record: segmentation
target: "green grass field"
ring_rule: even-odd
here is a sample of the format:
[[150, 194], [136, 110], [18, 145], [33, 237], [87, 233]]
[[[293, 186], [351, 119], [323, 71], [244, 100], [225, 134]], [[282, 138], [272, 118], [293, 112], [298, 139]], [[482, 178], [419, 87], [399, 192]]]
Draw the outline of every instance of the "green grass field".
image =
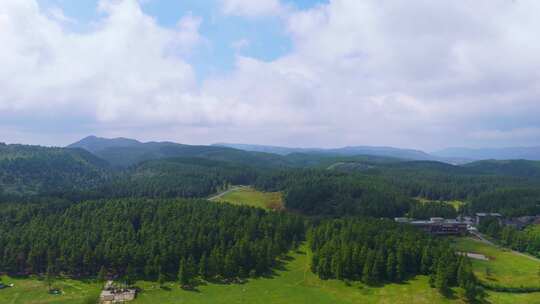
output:
[[217, 196], [211, 200], [219, 202], [225, 202], [230, 203], [236, 205], [245, 205], [267, 209], [275, 210], [279, 210], [283, 208], [282, 196], [280, 192], [261, 192], [254, 189], [250, 187], [236, 187], [221, 196]]
[[139, 285], [146, 291], [142, 292], [134, 303], [139, 304], [161, 303], [165, 304], [172, 303], [273, 303], [281, 304], [292, 303], [326, 304], [337, 303], [461, 303], [460, 301], [443, 299], [436, 290], [429, 288], [426, 277], [419, 277], [409, 282], [402, 284], [391, 284], [381, 288], [370, 288], [358, 283], [353, 283], [349, 286], [344, 282], [332, 280], [323, 281], [310, 272], [307, 254], [300, 251], [291, 255], [291, 260], [285, 264], [283, 270], [277, 270], [273, 278], [266, 278], [254, 279], [243, 285], [227, 285], [211, 284], [198, 287], [198, 291], [182, 291], [177, 284], [172, 283], [168, 284], [166, 290], [161, 289], [156, 283], [142, 281]]
[[48, 288], [46, 283], [36, 277], [14, 278], [3, 276], [1, 277], [3, 284], [14, 284], [14, 286], [2, 289], [0, 289], [0, 303], [5, 304], [47, 304], [51, 303], [66, 304], [86, 304], [88, 300], [94, 301], [98, 297], [101, 288], [101, 284], [67, 279], [56, 280], [52, 287], [62, 289], [62, 295], [52, 295], [48, 293]]
[[[459, 251], [479, 253], [489, 257], [490, 261], [472, 260], [475, 273], [478, 278], [489, 283], [505, 286], [514, 287], [527, 286], [540, 287], [540, 261], [531, 257], [520, 255], [511, 251], [491, 245], [469, 238], [460, 238], [455, 240], [455, 246]], [[538, 300], [540, 303], [540, 293]]]
[[418, 201], [423, 204], [433, 202], [442, 202], [448, 204], [449, 204], [452, 206], [457, 210], [455, 211], [459, 211], [459, 208], [465, 204], [465, 202], [457, 200], [449, 201], [436, 201], [423, 198], [414, 198]]
[[[298, 252], [294, 252], [281, 268], [277, 270], [272, 278], [265, 278], [253, 279], [244, 284], [210, 284], [198, 286], [196, 291], [187, 291], [180, 289], [176, 283], [171, 282], [166, 284], [164, 288], [160, 288], [156, 282], [140, 282], [136, 284], [144, 290], [132, 304], [151, 304], [158, 303], [162, 304], [235, 303], [274, 303], [278, 304], [293, 303], [321, 304], [378, 303], [398, 304], [419, 303], [441, 304], [448, 303], [465, 303], [457, 297], [453, 299], [447, 299], [441, 296], [436, 290], [429, 287], [427, 277], [421, 276], [402, 284], [390, 284], [383, 287], [367, 287], [360, 283], [354, 282], [350, 284], [334, 280], [323, 281], [309, 271], [309, 256], [305, 252], [304, 246]], [[34, 278], [22, 279], [15, 279], [3, 277], [3, 282], [8, 283], [14, 283], [15, 287], [0, 290], [0, 303], [21, 304], [31, 303], [49, 304], [58, 303], [73, 304], [77, 303], [84, 304], [89, 296], [96, 296], [99, 292], [98, 284], [68, 280], [60, 281], [56, 284], [64, 291], [64, 295], [56, 296], [48, 295], [45, 283]], [[540, 303], [540, 293], [525, 294], [489, 293], [486, 303], [503, 304]]]

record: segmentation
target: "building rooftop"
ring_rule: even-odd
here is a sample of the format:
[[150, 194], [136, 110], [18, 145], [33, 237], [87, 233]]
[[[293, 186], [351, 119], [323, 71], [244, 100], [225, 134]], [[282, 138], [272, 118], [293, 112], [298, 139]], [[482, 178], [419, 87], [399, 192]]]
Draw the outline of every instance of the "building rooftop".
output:
[[483, 217], [488, 216], [497, 217], [501, 217], [503, 216], [499, 213], [476, 213], [476, 216]]

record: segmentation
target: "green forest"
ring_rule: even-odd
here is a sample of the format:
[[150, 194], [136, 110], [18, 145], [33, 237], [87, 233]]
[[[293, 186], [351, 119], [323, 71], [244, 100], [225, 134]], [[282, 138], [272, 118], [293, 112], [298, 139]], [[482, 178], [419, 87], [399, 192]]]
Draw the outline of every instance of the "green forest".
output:
[[[412, 227], [394, 222], [393, 217], [424, 219], [435, 217], [453, 218], [478, 212], [498, 212], [507, 217], [540, 214], [540, 165], [533, 161], [476, 162], [465, 165], [453, 165], [430, 161], [409, 161], [395, 158], [294, 153], [286, 156], [209, 146], [152, 145], [141, 149], [103, 149], [95, 153], [79, 148], [54, 148], [1, 144], [0, 149], [0, 272], [16, 275], [103, 279], [114, 278], [130, 284], [137, 281], [176, 282], [183, 288], [192, 288], [202, 280], [232, 283], [251, 278], [270, 276], [279, 267], [281, 259], [305, 242], [311, 253], [310, 270], [323, 280], [357, 281], [372, 286], [404, 282], [420, 275], [429, 276], [429, 286], [450, 297], [452, 288], [461, 288], [468, 301], [481, 300], [486, 294], [472, 270], [470, 259], [456, 253], [447, 239], [434, 237]], [[281, 193], [284, 206], [275, 211], [208, 201], [210, 196], [228, 189], [233, 185], [245, 185], [261, 191]], [[538, 229], [517, 230], [489, 220], [479, 228], [506, 247], [536, 255], [540, 252], [540, 241]], [[464, 200], [459, 210], [444, 201]]]

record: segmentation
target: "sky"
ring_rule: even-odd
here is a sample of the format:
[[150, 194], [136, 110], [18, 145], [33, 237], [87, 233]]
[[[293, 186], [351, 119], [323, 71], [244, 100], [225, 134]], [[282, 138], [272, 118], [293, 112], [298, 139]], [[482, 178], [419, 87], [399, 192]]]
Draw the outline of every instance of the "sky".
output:
[[54, 0], [0, 0], [0, 142], [64, 146], [90, 134], [105, 137], [132, 137], [143, 141], [166, 140], [189, 144], [208, 144], [218, 142], [246, 143], [306, 147], [332, 147], [362, 145], [393, 146], [431, 151], [453, 146], [478, 147], [540, 146], [540, 17], [540, 0], [488, 0], [466, 1], [442, 0]]

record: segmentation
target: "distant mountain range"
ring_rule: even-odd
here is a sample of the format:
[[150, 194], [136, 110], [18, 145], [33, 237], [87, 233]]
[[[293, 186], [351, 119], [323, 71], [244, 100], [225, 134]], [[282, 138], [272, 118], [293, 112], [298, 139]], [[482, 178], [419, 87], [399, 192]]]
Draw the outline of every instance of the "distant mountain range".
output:
[[68, 146], [66, 148], [79, 148], [87, 150], [116, 167], [126, 167], [134, 165], [144, 161], [158, 159], [177, 157], [196, 157], [219, 161], [227, 161], [245, 165], [274, 166], [286, 165], [286, 160], [280, 155], [247, 151], [225, 147], [213, 146], [207, 146], [187, 145], [170, 142], [140, 142], [136, 140], [124, 138], [118, 138], [110, 139], [90, 136]]
[[273, 146], [242, 144], [219, 143], [213, 145], [218, 146], [227, 147], [249, 151], [256, 151], [286, 155], [294, 153], [321, 154], [330, 154], [343, 156], [370, 155], [386, 157], [391, 157], [412, 160], [428, 160], [445, 162], [453, 164], [462, 164], [479, 160], [514, 160], [518, 159], [531, 160], [540, 160], [540, 147], [521, 147], [499, 148], [471, 149], [473, 148], [450, 148], [430, 153], [427, 153], [420, 150], [396, 148], [392, 147], [358, 146], [326, 149], [318, 148], [290, 148], [277, 146]]
[[483, 148], [479, 149], [463, 148], [450, 148], [431, 153], [435, 156], [450, 158], [466, 158], [474, 160], [484, 160], [488, 159], [501, 160], [515, 159], [536, 160], [540, 160], [540, 146], [536, 147], [520, 147], [498, 148]]
[[327, 149], [317, 148], [292, 148], [276, 146], [255, 145], [243, 144], [220, 143], [212, 145], [214, 146], [226, 147], [249, 151], [253, 151], [271, 153], [282, 155], [288, 155], [294, 153], [317, 154], [327, 154], [343, 156], [370, 155], [405, 159], [422, 160], [435, 160], [436, 158], [420, 150], [406, 149], [402, 149], [390, 147], [360, 146]]
[[371, 156], [420, 161], [436, 161], [454, 164], [463, 164], [479, 160], [502, 160], [513, 159], [540, 160], [540, 147], [520, 148], [483, 149], [451, 148], [431, 153], [427, 153], [420, 150], [389, 147], [365, 146], [355, 146], [339, 148], [296, 148], [276, 146], [224, 143], [219, 143], [211, 145], [188, 145], [169, 142], [142, 142], [127, 138], [115, 138], [111, 139], [90, 136], [68, 146], [68, 148], [80, 148], [86, 150], [107, 161], [114, 166], [126, 167], [147, 160], [174, 157], [200, 157], [208, 159], [223, 161], [233, 161], [247, 165], [258, 165], [265, 164], [271, 166], [290, 165], [290, 162], [298, 161], [298, 155], [317, 157], [340, 157]]

